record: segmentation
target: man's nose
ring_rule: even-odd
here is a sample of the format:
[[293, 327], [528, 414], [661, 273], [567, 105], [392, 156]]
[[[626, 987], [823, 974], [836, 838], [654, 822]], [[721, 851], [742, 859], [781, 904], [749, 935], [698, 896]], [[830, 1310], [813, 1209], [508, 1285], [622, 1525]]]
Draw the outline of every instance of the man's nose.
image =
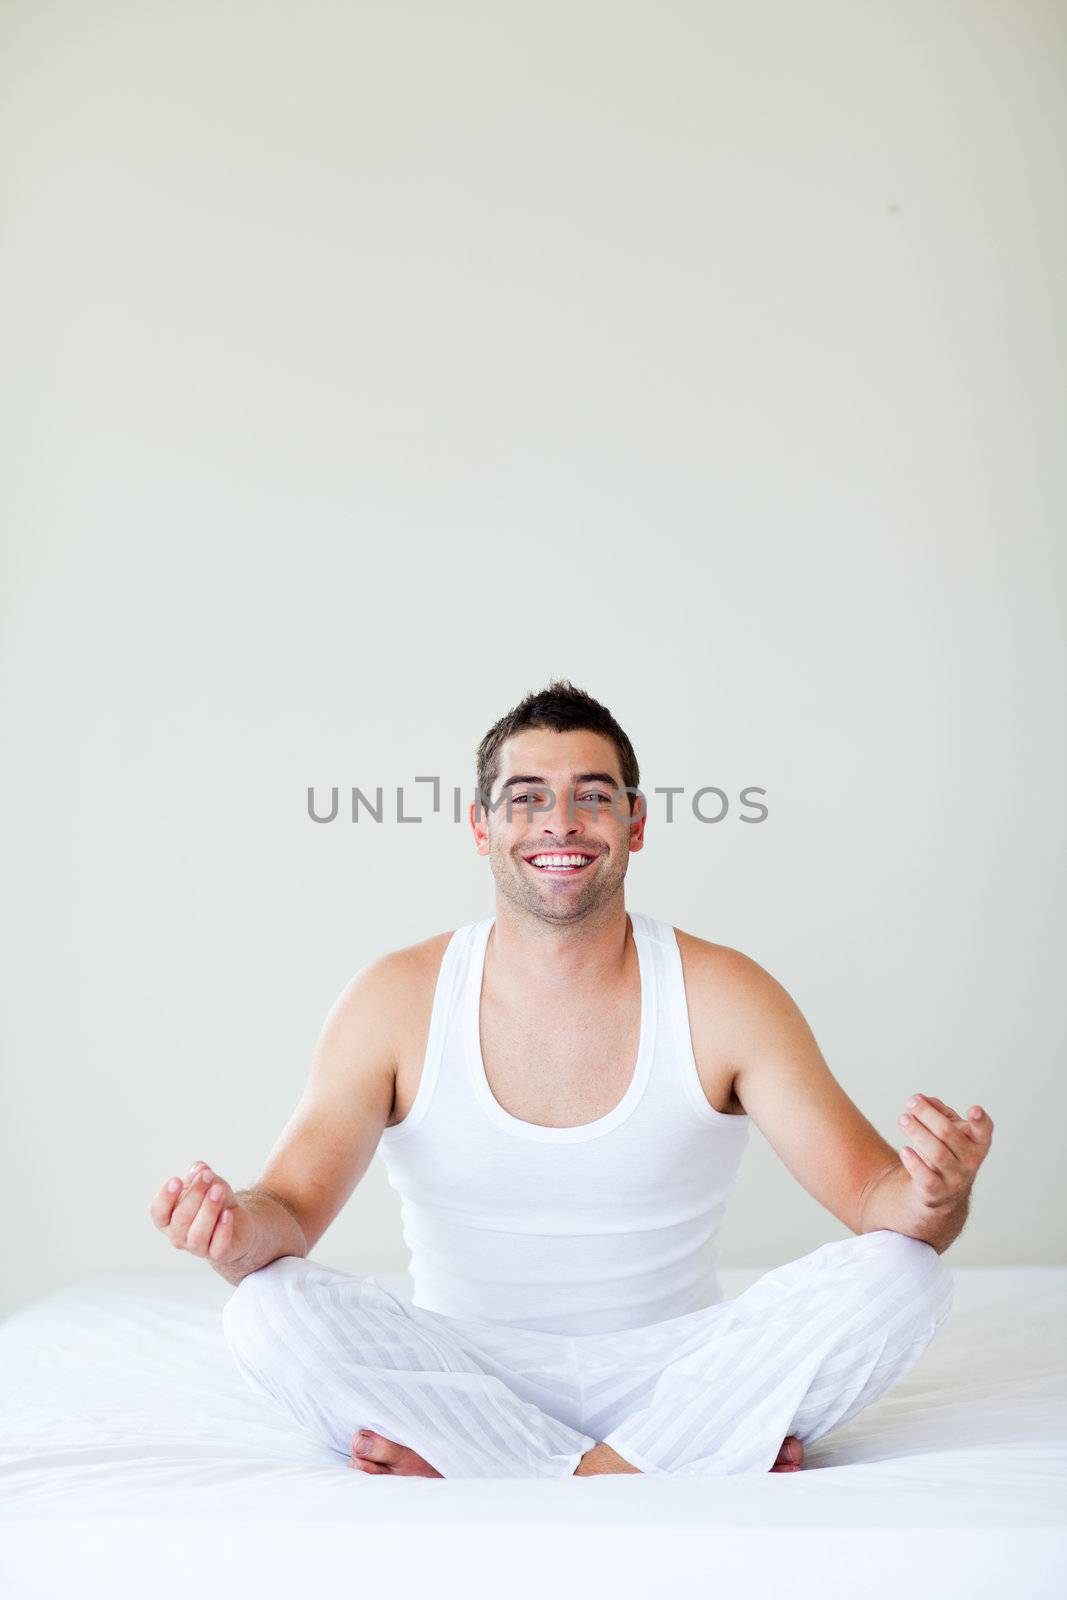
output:
[[573, 796], [564, 791], [556, 794], [554, 804], [551, 810], [539, 812], [543, 832], [558, 836], [581, 831], [581, 822]]

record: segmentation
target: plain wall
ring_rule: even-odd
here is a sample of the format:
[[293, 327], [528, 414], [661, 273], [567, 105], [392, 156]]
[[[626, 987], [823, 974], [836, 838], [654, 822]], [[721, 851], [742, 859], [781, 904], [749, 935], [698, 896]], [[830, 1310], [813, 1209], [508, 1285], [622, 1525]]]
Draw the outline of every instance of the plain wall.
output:
[[[628, 905], [753, 955], [790, 989], [845, 1089], [898, 1149], [897, 1113], [915, 1089], [990, 1110], [997, 1132], [951, 1264], [1064, 1262], [1063, 749], [1064, 7], [1027, 0], [811, 0], [802, 4], [386, 4], [26, 2], [2, 8], [5, 405], [3, 1148], [4, 1309], [92, 1272], [208, 1266], [173, 1252], [146, 1214], [154, 1190], [197, 1158], [249, 1186], [299, 1098], [322, 1018], [353, 972], [379, 954], [491, 913], [494, 883], [466, 827], [431, 812], [417, 774], [473, 795], [475, 745], [525, 692], [563, 674], [608, 704], [635, 742], [645, 785], [766, 789], [766, 823], [666, 821], [660, 797], [627, 880]], [[724, 1263], [771, 1266], [844, 1235], [755, 1130], [722, 1242]], [[314, 1255], [351, 1271], [404, 1265], [397, 1202], [378, 1159]], [[311, 822], [310, 786], [404, 789], [423, 824]]]

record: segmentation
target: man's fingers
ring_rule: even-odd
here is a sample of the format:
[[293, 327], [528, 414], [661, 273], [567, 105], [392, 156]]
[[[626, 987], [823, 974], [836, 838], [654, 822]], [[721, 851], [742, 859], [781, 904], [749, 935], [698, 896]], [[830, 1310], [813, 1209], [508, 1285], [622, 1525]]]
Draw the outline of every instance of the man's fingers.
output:
[[968, 1123], [970, 1131], [976, 1140], [982, 1147], [983, 1151], [988, 1150], [991, 1142], [994, 1126], [993, 1122], [988, 1113], [980, 1106], [971, 1106], [968, 1113]]
[[942, 1174], [932, 1169], [913, 1148], [906, 1146], [900, 1151], [900, 1158], [924, 1204], [934, 1205], [945, 1196], [947, 1181]]
[[910, 1145], [930, 1168], [937, 1172], [947, 1171], [957, 1164], [957, 1159], [952, 1151], [921, 1123], [912, 1118], [901, 1119], [901, 1124]]
[[201, 1206], [215, 1178], [213, 1171], [203, 1163], [196, 1163], [190, 1171], [193, 1176], [187, 1176], [186, 1182], [174, 1208], [167, 1231], [172, 1244], [179, 1249], [187, 1248], [188, 1234], [198, 1215]]
[[954, 1109], [935, 1096], [924, 1096], [928, 1101], [941, 1112], [953, 1120], [959, 1122], [964, 1121]]
[[203, 1169], [194, 1181], [193, 1188], [199, 1191], [201, 1196], [197, 1212], [187, 1231], [185, 1248], [194, 1254], [206, 1255], [221, 1211], [226, 1205], [232, 1207], [234, 1198], [229, 1186], [224, 1179], [219, 1178], [208, 1169]]
[[928, 1095], [929, 1100], [942, 1111], [954, 1119], [953, 1124], [957, 1137], [955, 1148], [964, 1165], [980, 1165], [990, 1147], [993, 1129], [992, 1120], [982, 1106], [975, 1105], [969, 1106], [967, 1117], [962, 1117], [950, 1107], [946, 1106], [934, 1097]]
[[173, 1177], [161, 1187], [150, 1203], [149, 1212], [156, 1227], [164, 1231], [169, 1224], [173, 1211], [183, 1187], [180, 1179]]
[[964, 1147], [964, 1135], [951, 1118], [932, 1104], [929, 1096], [917, 1095], [908, 1100], [908, 1110], [898, 1118], [898, 1122], [915, 1149], [933, 1167], [951, 1166], [959, 1162]]
[[[188, 1168], [184, 1181], [176, 1176], [168, 1180], [155, 1195], [149, 1206], [150, 1215], [157, 1228], [166, 1232], [174, 1248], [189, 1249], [198, 1254], [205, 1254], [221, 1210], [234, 1204], [234, 1197], [225, 1180], [218, 1179], [207, 1163], [197, 1160]], [[208, 1199], [214, 1192], [216, 1199]]]
[[931, 1103], [951, 1118], [961, 1141], [957, 1148], [964, 1151], [976, 1145], [980, 1147], [987, 1146], [991, 1137], [991, 1122], [981, 1107], [971, 1106], [966, 1117], [935, 1097], [927, 1096]]
[[939, 1175], [917, 1152], [913, 1146], [905, 1146], [898, 1152], [906, 1167], [914, 1176], [923, 1175], [933, 1180], [939, 1180]]
[[905, 1115], [926, 1128], [950, 1148], [955, 1140], [959, 1139], [961, 1131], [950, 1114], [930, 1097], [922, 1094], [918, 1094], [910, 1097], [905, 1110]]
[[213, 1231], [207, 1253], [209, 1257], [216, 1260], [224, 1258], [229, 1250], [233, 1240], [233, 1221], [234, 1213], [232, 1205], [222, 1209]]
[[[926, 1095], [918, 1095], [914, 1097], [920, 1105], [926, 1102], [951, 1119], [954, 1129], [961, 1139], [965, 1138], [981, 1146], [988, 1147], [992, 1137], [993, 1125], [988, 1113], [979, 1105], [970, 1105], [967, 1115], [963, 1116], [953, 1108], [934, 1096]], [[909, 1110], [915, 1109], [909, 1104]]]

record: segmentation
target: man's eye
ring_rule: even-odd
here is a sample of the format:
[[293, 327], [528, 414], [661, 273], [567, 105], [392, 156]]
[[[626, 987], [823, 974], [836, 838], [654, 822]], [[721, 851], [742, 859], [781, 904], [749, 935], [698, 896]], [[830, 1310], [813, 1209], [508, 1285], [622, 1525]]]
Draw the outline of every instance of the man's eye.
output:
[[[596, 800], [607, 804], [611, 804], [611, 795], [598, 792], [580, 797], [579, 804], [587, 801]], [[513, 805], [524, 803], [532, 798], [526, 793], [519, 794], [512, 793], [511, 800]]]

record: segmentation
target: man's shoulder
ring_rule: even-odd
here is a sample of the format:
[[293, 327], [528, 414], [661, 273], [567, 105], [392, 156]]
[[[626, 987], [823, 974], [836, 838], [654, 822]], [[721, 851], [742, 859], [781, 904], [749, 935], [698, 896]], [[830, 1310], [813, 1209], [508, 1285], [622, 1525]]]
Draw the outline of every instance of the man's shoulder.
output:
[[364, 962], [350, 978], [332, 1008], [328, 1025], [332, 1023], [349, 1041], [356, 1041], [365, 1053], [375, 1039], [394, 1064], [403, 1057], [428, 1024], [441, 961], [454, 929], [382, 953]]
[[749, 980], [766, 971], [753, 958], [737, 948], [709, 940], [676, 927], [674, 929], [684, 966], [705, 980], [736, 983]]
[[765, 984], [774, 982], [761, 966], [741, 950], [674, 928], [680, 953], [690, 1033], [698, 1074], [707, 1099], [714, 1109], [733, 1116], [745, 1110], [736, 1087], [736, 1064], [743, 1054], [744, 1040], [751, 1035], [766, 1004]]
[[715, 944], [709, 939], [701, 939], [678, 928], [678, 945], [691, 1017], [695, 1013], [697, 1024], [704, 1022], [721, 1038], [730, 1030], [747, 1038], [752, 1037], [753, 1026], [791, 1017], [798, 1010], [788, 989], [751, 955], [726, 944]]
[[403, 1006], [417, 997], [427, 984], [435, 982], [448, 944], [457, 930], [451, 929], [385, 952], [365, 964], [358, 975], [366, 986], [375, 990], [385, 1002]]
[[736, 1016], [755, 1008], [761, 1011], [785, 994], [781, 984], [755, 959], [740, 949], [705, 939], [676, 927], [687, 997], [692, 1008], [707, 1011], [709, 1017], [722, 1019], [728, 1010]]

